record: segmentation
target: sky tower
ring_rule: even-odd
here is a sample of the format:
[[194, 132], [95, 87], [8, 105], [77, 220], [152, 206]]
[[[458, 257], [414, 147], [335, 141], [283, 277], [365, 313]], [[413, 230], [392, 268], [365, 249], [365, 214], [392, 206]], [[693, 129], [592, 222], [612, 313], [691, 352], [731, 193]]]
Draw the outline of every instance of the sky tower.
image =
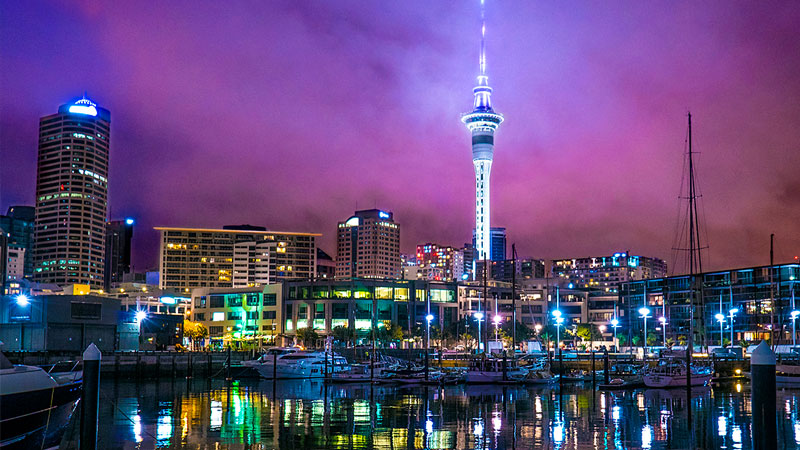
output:
[[503, 120], [503, 116], [492, 109], [491, 102], [492, 89], [488, 83], [488, 77], [486, 73], [485, 36], [486, 28], [485, 24], [484, 1], [481, 0], [481, 42], [479, 63], [481, 71], [477, 77], [477, 86], [473, 88], [474, 98], [474, 106], [472, 111], [463, 115], [461, 119], [470, 131], [472, 136], [472, 157], [475, 170], [475, 240], [476, 260], [488, 259], [490, 254], [491, 234], [490, 221], [490, 178], [494, 145], [494, 133]]

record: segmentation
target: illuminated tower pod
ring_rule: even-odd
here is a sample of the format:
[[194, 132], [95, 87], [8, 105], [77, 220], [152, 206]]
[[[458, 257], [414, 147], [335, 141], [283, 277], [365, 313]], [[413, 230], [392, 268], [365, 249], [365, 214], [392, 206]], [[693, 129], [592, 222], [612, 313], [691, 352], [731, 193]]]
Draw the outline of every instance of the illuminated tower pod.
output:
[[490, 178], [494, 146], [494, 134], [500, 124], [504, 120], [502, 115], [493, 110], [491, 104], [491, 97], [492, 89], [489, 85], [486, 73], [485, 42], [485, 19], [481, 31], [480, 74], [477, 78], [477, 86], [473, 89], [474, 95], [474, 104], [473, 111], [463, 115], [461, 119], [470, 131], [472, 136], [472, 155], [475, 172], [476, 183], [475, 202], [475, 241], [476, 259], [481, 260], [490, 258], [491, 235], [490, 220], [491, 215], [490, 202]]

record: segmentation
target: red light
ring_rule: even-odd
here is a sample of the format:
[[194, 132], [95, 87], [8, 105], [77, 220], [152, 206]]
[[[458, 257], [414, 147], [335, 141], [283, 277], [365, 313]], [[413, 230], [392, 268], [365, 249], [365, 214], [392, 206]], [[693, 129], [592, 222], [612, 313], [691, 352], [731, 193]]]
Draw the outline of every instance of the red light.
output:
[[64, 191], [63, 190], [65, 189], [63, 183], [60, 187], [60, 190]]

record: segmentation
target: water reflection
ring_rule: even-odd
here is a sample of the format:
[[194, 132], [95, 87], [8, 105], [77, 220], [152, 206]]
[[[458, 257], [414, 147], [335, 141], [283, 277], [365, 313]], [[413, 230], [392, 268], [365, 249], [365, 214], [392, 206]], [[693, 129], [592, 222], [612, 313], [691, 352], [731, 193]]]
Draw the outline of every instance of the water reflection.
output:
[[[693, 389], [688, 396], [685, 390], [642, 390], [631, 392], [598, 392], [583, 387], [529, 388], [493, 386], [411, 387], [401, 389], [378, 386], [329, 386], [311, 381], [233, 383], [179, 380], [155, 383], [104, 382], [102, 387], [100, 447], [126, 449], [170, 448], [209, 449], [469, 449], [540, 448], [571, 449], [661, 449], [694, 448], [751, 449], [750, 401], [747, 386]], [[793, 448], [800, 443], [800, 391], [778, 391], [779, 448]]]

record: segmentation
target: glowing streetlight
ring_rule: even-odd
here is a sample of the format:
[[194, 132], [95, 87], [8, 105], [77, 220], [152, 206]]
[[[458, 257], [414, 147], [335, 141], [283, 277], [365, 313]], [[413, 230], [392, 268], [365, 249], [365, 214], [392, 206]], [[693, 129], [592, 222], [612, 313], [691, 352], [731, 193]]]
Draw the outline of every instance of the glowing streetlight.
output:
[[493, 321], [496, 328], [496, 342], [499, 342], [499, 327], [502, 320], [501, 316], [497, 314], [495, 314], [493, 318]]
[[26, 307], [30, 304], [30, 300], [28, 296], [24, 294], [19, 294], [16, 298], [16, 302], [18, 306], [22, 307]]
[[143, 320], [147, 318], [147, 313], [144, 311], [140, 310], [135, 313], [135, 318], [136, 322], [140, 324]]
[[721, 313], [717, 313], [715, 316], [716, 320], [720, 323], [720, 347], [724, 346], [723, 345], [723, 328], [725, 321], [725, 316]]
[[798, 316], [799, 314], [800, 316], [800, 311], [796, 310], [794, 310], [790, 313], [793, 325], [793, 347], [797, 346], [796, 345], [796, 320]]
[[666, 346], [666, 327], [667, 321], [666, 317], [662, 316], [658, 319], [661, 325], [663, 333], [663, 344], [665, 348]]
[[613, 330], [614, 336], [614, 345], [618, 352], [617, 329], [620, 325], [619, 326], [619, 321], [615, 316], [610, 322], [610, 324]]
[[738, 313], [740, 309], [736, 308], [733, 308], [729, 310], [729, 315], [731, 323], [730, 322], [731, 334], [731, 340], [730, 338], [731, 347], [733, 347], [734, 337], [734, 315]]
[[644, 339], [644, 351], [645, 357], [647, 354], [647, 333], [646, 329], [647, 317], [648, 319], [650, 313], [650, 309], [646, 307], [641, 307], [638, 311], [641, 317], [644, 321], [643, 329]]
[[481, 336], [481, 322], [484, 316], [483, 312], [478, 311], [478, 312], [473, 313], [473, 317], [477, 320], [478, 324], [478, 350], [480, 351], [482, 343]]
[[425, 316], [426, 322], [426, 331], [427, 333], [426, 348], [427, 350], [430, 346], [430, 325], [433, 320], [434, 320], [434, 316], [430, 313]]
[[560, 326], [564, 321], [561, 311], [557, 310], [555, 310], [552, 312], [552, 316], [553, 314], [556, 325], [557, 331], [557, 337], [556, 348], [560, 347]]

